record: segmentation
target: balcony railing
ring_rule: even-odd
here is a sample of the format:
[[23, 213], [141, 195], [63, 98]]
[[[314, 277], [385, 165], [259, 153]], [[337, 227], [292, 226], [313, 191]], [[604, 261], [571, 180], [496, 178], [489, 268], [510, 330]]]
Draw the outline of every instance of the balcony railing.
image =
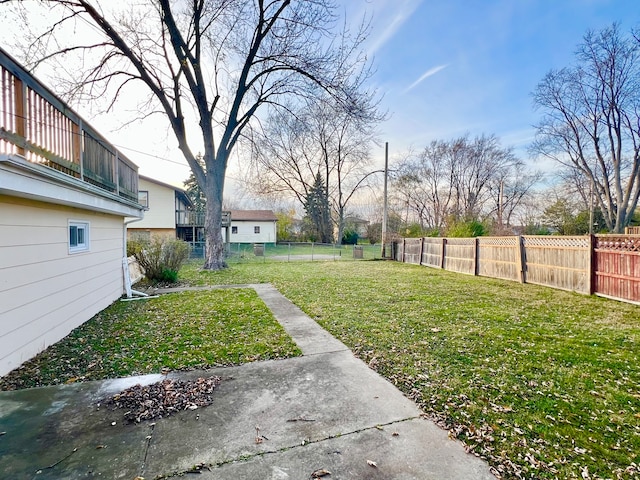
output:
[[[176, 226], [188, 226], [203, 227], [205, 224], [205, 212], [201, 212], [190, 210], [176, 210], [175, 215]], [[231, 211], [222, 211], [222, 227], [228, 227], [231, 223]]]
[[176, 210], [176, 226], [193, 226], [200, 227], [204, 226], [205, 220], [205, 213], [191, 210]]
[[4, 51], [0, 48], [0, 153], [21, 155], [29, 161], [47, 166], [129, 200], [138, 202], [138, 177], [137, 166], [128, 159], [53, 93], [36, 79]]

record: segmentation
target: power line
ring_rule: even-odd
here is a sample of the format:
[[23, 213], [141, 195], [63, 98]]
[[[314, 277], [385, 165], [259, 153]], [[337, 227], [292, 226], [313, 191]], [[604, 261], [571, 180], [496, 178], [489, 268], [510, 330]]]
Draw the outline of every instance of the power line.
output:
[[128, 147], [120, 145], [113, 144], [116, 148], [127, 150], [132, 152], [150, 157], [167, 162], [176, 164], [181, 166], [190, 167], [187, 163], [174, 160], [162, 157], [156, 155], [141, 151]]

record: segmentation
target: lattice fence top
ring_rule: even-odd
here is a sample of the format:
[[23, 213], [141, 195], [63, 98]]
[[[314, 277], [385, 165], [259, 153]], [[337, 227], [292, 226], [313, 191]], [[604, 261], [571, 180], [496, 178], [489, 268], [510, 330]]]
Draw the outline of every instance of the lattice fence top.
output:
[[508, 236], [503, 237], [478, 237], [478, 241], [480, 245], [485, 246], [517, 246], [518, 242], [518, 237]]
[[420, 238], [405, 238], [404, 241], [406, 245], [419, 244], [420, 244], [421, 240]]
[[441, 237], [425, 237], [423, 240], [425, 244], [442, 244], [443, 240], [443, 238]]
[[549, 236], [524, 236], [523, 238], [525, 246], [534, 246], [554, 248], [560, 247], [571, 248], [589, 248], [589, 237], [579, 236], [581, 237]]
[[465, 246], [474, 245], [475, 243], [475, 238], [447, 238], [447, 244], [450, 245], [458, 245]]
[[595, 247], [598, 249], [602, 249], [618, 251], [640, 252], [640, 236], [635, 237], [611, 235], [596, 236], [596, 243]]

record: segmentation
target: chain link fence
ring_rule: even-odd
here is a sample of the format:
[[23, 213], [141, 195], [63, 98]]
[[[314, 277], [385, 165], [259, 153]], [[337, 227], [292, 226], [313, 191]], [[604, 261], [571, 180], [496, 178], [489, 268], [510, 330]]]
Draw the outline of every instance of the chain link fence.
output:
[[[232, 243], [227, 246], [226, 260], [228, 264], [243, 263], [289, 262], [302, 261], [348, 261], [382, 259], [382, 249], [380, 244], [346, 245], [315, 243], [301, 243], [287, 242], [275, 244], [256, 244]], [[205, 242], [189, 242], [191, 246], [191, 258], [198, 259], [204, 259], [205, 253]]]

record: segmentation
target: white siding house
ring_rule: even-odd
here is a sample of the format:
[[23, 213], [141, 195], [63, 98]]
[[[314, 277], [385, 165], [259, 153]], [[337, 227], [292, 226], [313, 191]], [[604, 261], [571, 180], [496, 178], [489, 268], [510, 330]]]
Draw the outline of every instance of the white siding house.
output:
[[132, 202], [122, 201], [114, 196], [95, 194], [97, 189], [45, 167], [31, 164], [21, 159], [0, 155], [0, 375], [5, 374], [67, 334], [120, 297], [124, 291], [123, 267], [125, 216], [140, 216], [140, 209]]
[[[137, 202], [137, 168], [67, 106], [0, 49], [0, 73], [2, 89], [0, 108], [6, 113], [0, 117], [0, 375], [4, 375], [61, 338], [122, 296], [125, 290], [125, 217], [142, 217], [143, 209]], [[25, 97], [30, 99], [29, 111], [23, 109]]]
[[143, 220], [132, 224], [128, 229], [130, 237], [141, 237], [149, 239], [151, 235], [161, 235], [175, 238], [177, 234], [177, 223], [181, 212], [189, 212], [191, 208], [191, 202], [183, 189], [143, 176], [139, 176], [139, 201], [146, 209]]
[[[148, 239], [153, 235], [163, 235], [188, 241], [193, 245], [204, 242], [204, 214], [193, 211], [193, 205], [186, 193], [183, 189], [143, 176], [139, 176], [139, 202], [147, 208], [143, 220], [130, 225], [128, 229], [129, 238], [143, 238]], [[227, 233], [227, 227], [222, 227], [222, 237], [231, 243], [276, 243], [276, 228], [277, 218], [272, 210], [230, 210], [231, 224]]]
[[230, 243], [256, 243], [275, 244], [277, 240], [276, 231], [277, 218], [272, 210], [231, 210], [231, 227]]

